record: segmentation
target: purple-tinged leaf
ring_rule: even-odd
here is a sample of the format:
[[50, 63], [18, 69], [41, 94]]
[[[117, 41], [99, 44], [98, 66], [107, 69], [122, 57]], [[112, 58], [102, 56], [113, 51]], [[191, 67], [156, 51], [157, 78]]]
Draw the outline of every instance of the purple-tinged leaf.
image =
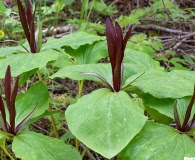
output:
[[18, 8], [19, 12], [20, 20], [22, 24], [22, 26], [24, 30], [25, 35], [29, 43], [30, 41], [30, 34], [28, 24], [26, 17], [25, 10], [20, 0], [17, 0]]
[[116, 65], [115, 62], [116, 64], [115, 57], [116, 59], [115, 55], [117, 44], [115, 28], [112, 23], [109, 17], [108, 19], [107, 17], [106, 22], [106, 36], [107, 40], [108, 50], [109, 55], [112, 66], [112, 67]]
[[32, 53], [36, 53], [36, 48], [35, 35], [34, 20], [35, 10], [33, 14], [32, 12], [31, 7], [31, 4], [29, 0], [26, 0], [26, 14], [29, 28], [30, 34], [30, 40], [29, 42], [31, 50]]
[[133, 28], [132, 24], [129, 28], [129, 29], [124, 38], [123, 43], [123, 49], [125, 50], [126, 45], [128, 40], [130, 37], [132, 30], [132, 26]]
[[117, 43], [117, 47], [115, 55], [117, 65], [119, 62], [121, 65], [124, 55], [124, 51], [122, 47], [123, 45], [123, 37], [122, 30], [118, 23], [116, 21], [115, 25], [116, 31]]
[[16, 115], [15, 102], [17, 94], [18, 88], [18, 82], [19, 78], [17, 77], [14, 88], [13, 89], [11, 96], [10, 109], [11, 107], [10, 114], [10, 120], [11, 132], [14, 133], [15, 131], [15, 119]]
[[33, 110], [28, 116], [27, 114], [27, 117], [22, 120], [17, 126], [15, 130], [15, 133], [17, 133], [24, 125], [33, 115], [35, 113], [37, 106], [36, 104], [36, 106]]
[[121, 75], [121, 65], [124, 55], [124, 51], [122, 47], [123, 47], [123, 39], [122, 30], [118, 23], [117, 22], [115, 23], [116, 33], [117, 47], [115, 53], [115, 63], [116, 65], [112, 67], [114, 67], [113, 78], [113, 83], [115, 91], [119, 91], [121, 87], [121, 80], [122, 82]]
[[98, 74], [91, 72], [80, 72], [83, 74], [94, 76], [101, 80], [105, 85], [105, 86], [111, 90], [112, 91], [114, 91], [113, 87], [109, 84], [105, 78]]
[[192, 122], [189, 122], [187, 126], [188, 126], [186, 129], [186, 131], [188, 131], [194, 128], [195, 128], [195, 113], [191, 121]]
[[188, 122], [191, 115], [191, 111], [195, 100], [195, 84], [194, 86], [194, 90], [192, 98], [188, 106], [185, 116], [184, 121], [182, 127], [182, 131], [184, 129]]
[[123, 38], [122, 30], [119, 24], [116, 21], [115, 26], [114, 26], [111, 21], [110, 18], [107, 18], [106, 21], [106, 34], [108, 49], [112, 70], [113, 85], [114, 91], [118, 92], [121, 88], [122, 81], [123, 75], [122, 71], [123, 73], [122, 63], [124, 56], [124, 52], [126, 45], [126, 44], [131, 33], [131, 28], [132, 30], [131, 26], [124, 39]]
[[11, 108], [10, 107], [11, 93], [11, 75], [10, 66], [8, 65], [6, 72], [4, 81], [5, 93], [5, 98], [8, 110], [10, 113]]
[[181, 125], [178, 114], [177, 109], [177, 101], [174, 106], [174, 117], [176, 125], [176, 129], [180, 131], [181, 131]]
[[5, 127], [5, 131], [9, 130], [8, 129], [7, 126], [6, 117], [5, 108], [1, 95], [0, 96], [0, 110], [2, 115], [3, 121]]
[[34, 22], [34, 20], [31, 8], [31, 4], [29, 0], [26, 0], [26, 11], [27, 21], [30, 28], [30, 25], [33, 20]]

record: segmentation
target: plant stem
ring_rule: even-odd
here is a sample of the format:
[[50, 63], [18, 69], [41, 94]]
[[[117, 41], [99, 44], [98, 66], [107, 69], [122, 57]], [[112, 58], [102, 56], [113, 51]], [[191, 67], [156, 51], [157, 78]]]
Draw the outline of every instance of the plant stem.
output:
[[[54, 132], [56, 138], [60, 139], [60, 138], [56, 125], [53, 115], [51, 113], [50, 118], [50, 119], [52, 123], [52, 127], [54, 131]], [[41, 70], [37, 70], [37, 74], [38, 74], [39, 81], [42, 81], [42, 77], [40, 71]], [[51, 107], [49, 105], [48, 111], [50, 112], [51, 111]]]
[[2, 149], [5, 153], [11, 160], [15, 160], [12, 156], [7, 150], [5, 146], [0, 148], [2, 148]]
[[90, 21], [89, 20], [90, 15], [94, 4], [95, 2], [95, 0], [93, 0], [93, 2], [90, 9], [88, 14], [87, 17], [86, 22]]
[[75, 139], [75, 147], [77, 150], [78, 152], [79, 150], [79, 145], [80, 141], [76, 138]]
[[120, 160], [119, 156], [117, 154], [117, 160]]
[[82, 160], [85, 155], [88, 149], [88, 147], [85, 147], [81, 155]]
[[80, 16], [80, 20], [85, 20], [86, 10], [87, 12], [87, 6], [88, 0], [83, 0], [82, 3], [81, 13]]
[[[53, 115], [50, 115], [50, 117], [52, 124], [53, 130], [56, 138], [60, 139], [60, 138], [56, 125]], [[51, 107], [49, 105], [48, 111], [50, 112], [51, 111]]]
[[42, 82], [42, 77], [40, 71], [41, 70], [37, 70], [37, 74], [40, 82], [41, 80]]
[[78, 80], [78, 87], [79, 89], [77, 99], [80, 99], [82, 96], [83, 87], [84, 83], [84, 80], [80, 80], [79, 82]]
[[[81, 98], [82, 96], [83, 87], [84, 83], [84, 80], [80, 80], [79, 82], [78, 80], [78, 87], [79, 89], [78, 93], [77, 100]], [[79, 150], [79, 143], [80, 143], [78, 139], [75, 137], [75, 147], [77, 150], [78, 152]]]

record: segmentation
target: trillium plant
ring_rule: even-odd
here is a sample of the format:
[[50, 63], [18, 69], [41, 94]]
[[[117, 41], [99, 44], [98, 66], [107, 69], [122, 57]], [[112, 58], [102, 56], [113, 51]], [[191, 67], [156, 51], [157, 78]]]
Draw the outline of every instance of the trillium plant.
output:
[[[138, 45], [132, 49], [133, 41], [139, 41], [139, 36], [132, 37], [132, 25], [125, 31], [118, 21], [113, 24], [111, 18], [106, 18], [105, 33], [106, 36], [100, 36], [85, 32], [77, 31], [58, 39], [53, 38], [49, 38], [46, 43], [42, 44], [42, 22], [35, 22], [35, 19], [40, 19], [36, 14], [36, 5], [31, 0], [17, 0], [19, 15], [26, 39], [29, 45], [30, 50], [20, 46], [9, 48], [0, 48], [0, 84], [2, 89], [0, 97], [0, 147], [2, 150], [1, 159], [7, 159], [7, 155], [11, 160], [19, 159], [24, 160], [47, 160], [81, 160], [86, 154], [88, 150], [93, 153], [97, 153], [103, 157], [108, 159], [127, 160], [144, 160], [146, 159], [157, 160], [161, 159], [180, 160], [195, 158], [195, 71], [190, 71], [173, 69], [172, 71], [168, 71], [163, 67], [146, 52], [143, 47], [139, 51], [135, 50]], [[46, 87], [51, 81], [54, 85], [55, 78], [67, 78], [78, 81], [79, 87], [78, 95], [75, 101], [70, 101], [71, 104], [64, 108], [65, 104], [56, 107], [50, 97], [53, 93], [49, 92], [50, 88]], [[35, 130], [33, 123], [42, 118], [46, 118], [51, 121], [51, 131], [46, 131], [47, 135], [43, 135], [41, 130]], [[82, 89], [85, 80], [92, 81], [103, 84], [103, 87], [96, 89], [82, 96]], [[37, 71], [39, 81], [31, 81], [33, 85], [26, 88], [21, 86]], [[68, 125], [66, 129], [61, 126], [56, 125], [55, 116]], [[103, 59], [108, 59], [108, 63], [100, 63]], [[148, 42], [145, 36], [144, 43]], [[58, 129], [63, 132], [58, 133]], [[67, 144], [71, 141], [71, 145]]]
[[[14, 135], [16, 135], [19, 130], [32, 116], [35, 111], [36, 107], [32, 110], [32, 112], [23, 119], [17, 126], [15, 125], [16, 117], [16, 113], [15, 102], [17, 94], [18, 88], [18, 78], [17, 76], [15, 84], [11, 93], [11, 77], [10, 66], [8, 66], [5, 77], [4, 84], [5, 95], [6, 105], [4, 105], [4, 103], [1, 96], [0, 97], [0, 109], [3, 120], [3, 122], [2, 127], [4, 131], [10, 133]], [[5, 106], [6, 106], [9, 114], [9, 122], [7, 122], [6, 117], [6, 110]]]
[[123, 39], [123, 35], [122, 30], [120, 26], [116, 21], [115, 26], [114, 26], [111, 21], [110, 18], [107, 18], [106, 21], [106, 36], [108, 47], [108, 51], [112, 69], [112, 78], [113, 84], [109, 84], [109, 82], [107, 82], [105, 78], [100, 75], [93, 73], [85, 73], [83, 74], [88, 74], [96, 77], [103, 81], [103, 82], [111, 91], [116, 92], [120, 91], [122, 84], [124, 68], [123, 63], [124, 53], [127, 42], [131, 34], [132, 26], [129, 29], [124, 38]]

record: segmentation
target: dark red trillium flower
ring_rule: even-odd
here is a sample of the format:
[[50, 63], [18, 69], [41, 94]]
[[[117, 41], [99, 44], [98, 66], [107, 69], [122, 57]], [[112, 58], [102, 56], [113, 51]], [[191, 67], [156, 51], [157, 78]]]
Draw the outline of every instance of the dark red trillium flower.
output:
[[35, 11], [33, 12], [32, 13], [31, 4], [29, 0], [26, 0], [25, 5], [26, 7], [24, 8], [20, 0], [17, 0], [18, 7], [20, 20], [26, 37], [27, 39], [32, 53], [36, 53], [36, 49], [35, 32], [34, 21], [35, 15]]
[[9, 122], [6, 121], [6, 117], [5, 106], [2, 98], [0, 94], [0, 110], [2, 117], [3, 121], [2, 128], [5, 132], [12, 133], [10, 134], [16, 135], [19, 130], [32, 116], [35, 111], [36, 107], [34, 109], [26, 118], [24, 118], [16, 127], [15, 122], [16, 115], [15, 102], [16, 98], [18, 89], [18, 78], [17, 76], [15, 84], [11, 93], [11, 77], [10, 66], [8, 66], [6, 72], [5, 78], [4, 81], [5, 99], [5, 100], [9, 115]]
[[116, 21], [115, 23], [115, 27], [112, 23], [109, 17], [106, 20], [106, 36], [107, 40], [108, 50], [109, 55], [112, 68], [113, 86], [114, 91], [118, 92], [121, 88], [121, 86], [123, 75], [123, 68], [122, 63], [123, 61], [125, 48], [128, 40], [131, 34], [132, 28], [133, 27], [130, 27], [123, 40], [123, 37], [122, 30], [120, 26]]
[[182, 122], [180, 122], [176, 106], [175, 104], [174, 111], [174, 117], [176, 125], [176, 129], [181, 132], [184, 133], [182, 132], [187, 132], [195, 128], [195, 114], [194, 114], [192, 119], [189, 123], [189, 120], [191, 115], [192, 109], [195, 99], [195, 87], [194, 85], [194, 90], [193, 95], [186, 111], [186, 114], [185, 115], [183, 124], [180, 123]]
[[115, 27], [112, 23], [109, 17], [106, 20], [106, 34], [108, 50], [109, 55], [112, 69], [112, 75], [113, 85], [109, 84], [104, 77], [101, 76], [95, 73], [89, 72], [83, 72], [81, 73], [86, 74], [94, 76], [98, 78], [104, 82], [104, 83], [111, 91], [116, 92], [120, 91], [122, 83], [123, 75], [123, 70], [124, 70], [122, 62], [123, 62], [125, 48], [128, 40], [131, 34], [132, 29], [132, 25], [129, 29], [124, 38], [123, 37], [122, 30], [120, 26], [116, 21], [115, 23]]

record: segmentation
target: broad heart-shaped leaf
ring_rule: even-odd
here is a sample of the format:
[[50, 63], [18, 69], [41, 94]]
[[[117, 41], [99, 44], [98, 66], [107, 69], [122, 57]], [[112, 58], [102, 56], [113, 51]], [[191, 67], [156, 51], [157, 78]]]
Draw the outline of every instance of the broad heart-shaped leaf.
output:
[[52, 38], [48, 39], [47, 43], [43, 44], [42, 46], [42, 50], [47, 49], [51, 49], [49, 48], [55, 49], [59, 48], [63, 46], [68, 46], [74, 49], [78, 49], [81, 46], [87, 44], [91, 44], [95, 42], [96, 41], [105, 40], [105, 37], [101, 37], [96, 35], [85, 33], [87, 32], [78, 32], [64, 36], [63, 37], [58, 39]]
[[151, 108], [158, 111], [158, 112], [167, 116], [173, 119], [174, 119], [174, 113], [173, 115], [174, 111], [175, 99], [167, 98], [160, 99], [160, 98], [153, 97], [152, 95], [148, 94], [142, 94], [142, 96], [141, 96], [143, 100], [144, 104], [145, 105], [146, 105]]
[[142, 69], [147, 70], [152, 68], [155, 69], [160, 70], [164, 70], [162, 66], [161, 68], [159, 63], [160, 62], [158, 62], [154, 60], [148, 55], [145, 53], [144, 53], [137, 51], [134, 50], [129, 48], [126, 48], [124, 56], [124, 63], [128, 63], [132, 65], [132, 67], [138, 68], [144, 70]]
[[[172, 119], [174, 119], [174, 107], [177, 100], [177, 110], [179, 117], [181, 123], [183, 123], [186, 112], [186, 110], [190, 102], [191, 98], [191, 96], [189, 96], [181, 98], [174, 100], [176, 99], [166, 98], [162, 98], [162, 99], [151, 96], [153, 95], [147, 94], [142, 94], [141, 96], [144, 102], [144, 105], [147, 106], [146, 109], [154, 120], [157, 120], [157, 122], [161, 122], [154, 118], [160, 118], [158, 114], [157, 116], [157, 113], [153, 113], [156, 115], [151, 115], [150, 112], [149, 108], [150, 108], [159, 112], [159, 113], [164, 115]], [[191, 120], [193, 115], [194, 115], [195, 111], [195, 103], [194, 106], [192, 109]], [[164, 121], [166, 119], [161, 119], [161, 121]]]
[[[19, 46], [10, 47], [2, 48], [4, 47], [0, 48], [0, 57], [4, 57], [10, 54], [22, 52], [27, 52], [22, 46], [18, 45]], [[26, 49], [30, 50], [28, 42], [24, 42], [26, 43], [22, 44]]]
[[58, 55], [59, 52], [55, 51], [50, 49], [51, 50], [47, 50], [34, 54], [29, 54], [25, 53], [22, 54], [12, 55], [0, 61], [0, 69], [1, 67], [0, 74], [0, 78], [3, 78], [5, 74], [5, 71], [8, 65], [12, 66], [11, 67], [12, 76], [16, 76], [28, 71], [32, 70], [36, 68], [41, 68], [45, 66], [49, 61], [52, 61], [57, 59]]
[[160, 98], [179, 98], [192, 95], [194, 86], [194, 82], [190, 81], [171, 73], [172, 72], [164, 72], [157, 70], [151, 69], [147, 71], [130, 85], [135, 86], [142, 90], [143, 92], [148, 93], [149, 93], [155, 97]]
[[171, 73], [174, 75], [176, 75], [181, 78], [192, 81], [194, 84], [195, 82], [195, 71], [191, 71], [177, 70], [173, 70]]
[[82, 65], [75, 65], [67, 66], [62, 69], [61, 69], [57, 72], [51, 76], [49, 77], [52, 79], [58, 77], [63, 78], [67, 77], [74, 80], [91, 80], [100, 82], [101, 81], [97, 78], [93, 76], [82, 73], [85, 72], [90, 72], [98, 74], [105, 78], [110, 84], [112, 81], [112, 75], [111, 68], [110, 64], [84, 64]]
[[69, 54], [76, 60], [77, 64], [88, 64], [97, 63], [99, 60], [108, 56], [108, 51], [106, 43], [106, 41], [97, 41], [90, 45], [88, 44], [81, 46], [77, 49], [76, 50], [69, 47], [68, 47], [64, 50]]
[[100, 89], [95, 91], [88, 95], [83, 96], [76, 104], [70, 105], [66, 111], [66, 118], [70, 131], [82, 142], [88, 147], [102, 155], [107, 158], [111, 158], [120, 152], [143, 127], [145, 123], [147, 118], [143, 114], [143, 110], [133, 102], [126, 92], [122, 91], [116, 92], [112, 92], [107, 89]]
[[178, 133], [175, 129], [165, 125], [159, 124], [152, 122], [147, 122], [143, 129], [128, 145], [119, 155], [120, 156], [122, 160], [175, 160], [184, 160], [184, 157], [195, 157], [195, 144], [192, 139], [190, 139], [187, 135]]
[[48, 91], [46, 87], [43, 83], [44, 82], [39, 82], [33, 86], [24, 94], [17, 96], [16, 103], [16, 125], [20, 123], [28, 114], [32, 112], [35, 107], [37, 106], [36, 110], [32, 118], [34, 118], [42, 114], [48, 109], [49, 105], [49, 95]]
[[[112, 75], [111, 68], [110, 64], [84, 64], [82, 65], [68, 66], [60, 70], [49, 78], [53, 78], [51, 79], [58, 77], [63, 78], [67, 77], [76, 80], [83, 80], [83, 79], [99, 81], [97, 78], [93, 78], [92, 76], [86, 75], [81, 74], [81, 72], [93, 72], [100, 75], [105, 78], [108, 82], [112, 83]], [[147, 54], [135, 51], [136, 50], [127, 49], [125, 50], [124, 65], [124, 77], [123, 79], [124, 81], [129, 78], [129, 77], [138, 73], [143, 73], [143, 72], [152, 68], [155, 69], [162, 70], [162, 69], [159, 64], [159, 63], [151, 59]], [[80, 59], [80, 62], [83, 62], [88, 63], [88, 60], [85, 60], [81, 61]], [[99, 41], [101, 42], [97, 42], [97, 44], [102, 43], [104, 42]]]
[[14, 137], [12, 145], [12, 149], [16, 156], [16, 157], [21, 159], [22, 160], [29, 160], [27, 159], [34, 160], [81, 160], [81, 158], [78, 152], [71, 146], [66, 144], [62, 141], [57, 139], [51, 138], [38, 133], [27, 131], [20, 133]]

